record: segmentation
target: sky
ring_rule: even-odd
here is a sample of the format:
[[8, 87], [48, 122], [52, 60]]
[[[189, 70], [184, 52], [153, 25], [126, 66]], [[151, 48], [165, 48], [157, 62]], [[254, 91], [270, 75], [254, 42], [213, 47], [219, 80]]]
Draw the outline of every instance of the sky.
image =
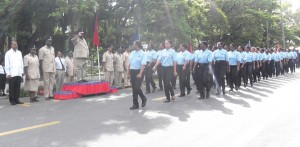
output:
[[296, 11], [299, 7], [300, 9], [300, 0], [282, 0], [282, 2], [287, 2], [291, 4], [292, 4], [292, 11]]

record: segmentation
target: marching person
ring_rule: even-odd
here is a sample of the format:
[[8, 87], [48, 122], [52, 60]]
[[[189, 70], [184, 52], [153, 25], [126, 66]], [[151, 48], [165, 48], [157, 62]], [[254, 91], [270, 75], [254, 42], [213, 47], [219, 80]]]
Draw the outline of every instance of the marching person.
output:
[[227, 50], [223, 49], [224, 45], [223, 43], [219, 42], [217, 44], [218, 49], [214, 51], [213, 58], [215, 61], [215, 75], [218, 86], [217, 84], [217, 95], [220, 95], [220, 91], [222, 87], [223, 96], [224, 95], [226, 94], [225, 89], [225, 79], [224, 77], [226, 73], [226, 71], [230, 72], [230, 69], [228, 61], [229, 61], [228, 56]]
[[139, 41], [135, 41], [133, 44], [133, 49], [134, 49], [131, 53], [129, 59], [129, 65], [128, 69], [130, 69], [130, 77], [132, 89], [133, 103], [132, 107], [130, 107], [130, 110], [139, 109], [138, 97], [139, 95], [142, 100], [142, 105], [140, 106], [145, 107], [146, 105], [147, 99], [143, 93], [142, 88], [141, 90], [141, 85], [143, 81], [144, 75], [144, 71], [147, 60], [147, 57], [144, 51], [141, 50], [142, 48], [141, 42]]
[[66, 68], [67, 68], [66, 71], [66, 78], [67, 76], [66, 80], [69, 84], [69, 82], [74, 82], [74, 72], [75, 74], [74, 69], [73, 57], [73, 53], [74, 52], [70, 51], [65, 58]]
[[124, 59], [122, 53], [122, 49], [121, 47], [116, 51], [118, 52], [114, 53], [113, 57], [114, 59], [112, 60], [116, 61], [114, 63], [114, 80], [115, 86], [119, 87], [119, 89], [122, 85], [122, 80], [124, 69]]
[[177, 75], [176, 68], [176, 54], [175, 50], [171, 48], [171, 42], [170, 40], [166, 40], [165, 43], [165, 49], [161, 51], [161, 53], [154, 67], [153, 66], [153, 70], [156, 70], [158, 65], [161, 64], [162, 66], [162, 72], [164, 88], [166, 99], [164, 102], [166, 103], [170, 102], [171, 98], [173, 100], [175, 100], [175, 94], [173, 89], [171, 85], [171, 81], [173, 77]]
[[62, 54], [59, 50], [57, 53], [57, 57], [55, 58], [56, 74], [56, 91], [61, 91], [62, 87], [64, 83], [65, 76], [66, 70], [67, 66], [66, 68], [66, 63], [64, 59], [62, 58]]
[[46, 38], [45, 46], [39, 49], [39, 53], [38, 51], [39, 56], [40, 64], [42, 67], [43, 76], [44, 80], [44, 94], [45, 100], [49, 100], [53, 98], [53, 89], [56, 71], [55, 62], [55, 51], [53, 47], [50, 45], [52, 45], [52, 41], [51, 37], [47, 39]]
[[[193, 71], [195, 74], [195, 78], [197, 86], [198, 87], [199, 87], [200, 98], [199, 99], [209, 98], [210, 96], [210, 92], [212, 84], [213, 78], [212, 73], [212, 67], [213, 53], [206, 47], [208, 47], [208, 43], [204, 41], [199, 44], [199, 48], [203, 51], [199, 51], [195, 56], [193, 70]], [[205, 88], [206, 90], [206, 96], [205, 93]]]
[[25, 56], [24, 59], [24, 65], [25, 79], [25, 83], [24, 88], [28, 91], [29, 91], [30, 102], [38, 102], [37, 98], [36, 97], [36, 93], [38, 90], [40, 76], [39, 65], [39, 60], [36, 54], [36, 49], [38, 49], [34, 46], [30, 47], [30, 53]]
[[128, 45], [127, 47], [126, 45], [125, 50], [123, 54], [124, 68], [124, 87], [129, 87], [130, 85], [130, 75], [128, 74], [129, 70], [128, 68], [129, 64], [129, 60], [130, 52]]
[[253, 76], [252, 78], [253, 69], [256, 67], [252, 66], [255, 64], [255, 59], [253, 58], [255, 58], [253, 54], [253, 52], [248, 51], [251, 49], [250, 46], [246, 46], [245, 49], [246, 54], [245, 56], [245, 60], [246, 62], [244, 67], [245, 69], [245, 74], [244, 81], [245, 79], [244, 86], [245, 87], [249, 86], [248, 85], [248, 78], [250, 81], [250, 85], [253, 86]]
[[180, 44], [179, 50], [180, 50], [177, 54], [176, 60], [177, 66], [177, 72], [179, 77], [179, 81], [180, 93], [179, 97], [184, 97], [185, 95], [185, 89], [187, 89], [187, 95], [190, 94], [191, 89], [190, 85], [188, 81], [189, 80], [188, 76], [190, 76], [190, 67], [189, 63], [190, 57], [190, 53], [186, 50], [187, 46], [188, 45], [182, 44]]
[[245, 76], [246, 72], [245, 72], [246, 70], [245, 69], [246, 59], [245, 61], [246, 53], [244, 50], [244, 47], [240, 46], [239, 45], [238, 50], [239, 51], [241, 58], [240, 65], [239, 69], [240, 68], [239, 72], [238, 73], [238, 87], [239, 89], [242, 83], [242, 79], [243, 79], [243, 83], [246, 83]]
[[281, 62], [280, 57], [280, 55], [277, 48], [275, 48], [274, 51], [275, 52], [274, 54], [275, 68], [276, 72], [276, 76], [277, 78], [280, 74], [281, 69], [280, 66]]
[[297, 64], [298, 54], [295, 50], [294, 48], [292, 51], [293, 55], [293, 57], [292, 55], [293, 61], [292, 66], [293, 72], [295, 72], [296, 64]]
[[2, 55], [0, 55], [0, 96], [6, 96], [5, 92], [6, 82], [6, 74], [4, 64], [4, 56]]
[[271, 79], [274, 75], [275, 67], [274, 69], [275, 64], [274, 55], [274, 50], [272, 49], [270, 49], [269, 54], [269, 68], [270, 66], [269, 71], [269, 76]]
[[156, 58], [155, 60], [156, 52], [154, 49], [153, 45], [150, 42], [148, 45], [148, 50], [146, 51], [147, 59], [147, 63], [145, 68], [145, 72], [146, 88], [146, 94], [150, 93], [151, 92], [150, 85], [152, 86], [152, 92], [153, 94], [156, 90], [156, 88], [157, 88], [155, 83], [153, 79], [153, 67], [155, 64]]
[[76, 36], [71, 39], [71, 40], [74, 46], [74, 53], [73, 55], [74, 67], [76, 79], [76, 81], [80, 81], [84, 80], [86, 72], [84, 66], [86, 63], [86, 61], [89, 57], [89, 49], [86, 41], [83, 36], [84, 36], [84, 34], [83, 30], [80, 29], [78, 32], [78, 35], [74, 35]]
[[109, 82], [110, 85], [113, 85], [114, 73], [114, 60], [113, 56], [114, 56], [112, 52], [113, 46], [111, 45], [109, 46], [108, 46], [107, 50], [103, 55], [103, 60], [102, 58], [103, 66], [103, 70], [105, 73], [105, 80]]
[[241, 56], [239, 52], [237, 51], [236, 50], [232, 43], [230, 46], [230, 51], [228, 52], [229, 64], [230, 68], [229, 77], [225, 77], [229, 79], [228, 82], [229, 80], [230, 90], [228, 91], [233, 91], [233, 89], [234, 87], [237, 92], [239, 87], [238, 84], [238, 73], [240, 69]]
[[11, 49], [6, 52], [5, 57], [5, 69], [7, 77], [7, 78], [9, 81], [9, 100], [12, 106], [13, 105], [20, 104], [24, 104], [24, 103], [19, 101], [20, 92], [20, 88], [21, 84], [22, 76], [24, 76], [23, 61], [22, 57], [22, 53], [18, 50], [17, 42], [16, 41], [12, 41], [11, 44]]
[[[163, 91], [163, 86], [162, 71], [162, 67], [160, 63], [157, 67], [157, 72], [159, 83], [159, 88], [161, 88], [157, 91]], [[157, 61], [159, 56], [160, 56], [162, 50], [165, 48], [163, 43], [160, 43], [159, 45], [159, 49], [156, 54], [156, 61]]]

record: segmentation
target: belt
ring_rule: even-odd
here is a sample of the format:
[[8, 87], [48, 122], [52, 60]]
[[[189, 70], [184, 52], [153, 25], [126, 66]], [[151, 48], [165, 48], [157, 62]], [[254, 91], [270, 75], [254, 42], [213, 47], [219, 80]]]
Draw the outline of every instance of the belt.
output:
[[64, 71], [63, 69], [62, 69], [57, 69], [55, 70]]

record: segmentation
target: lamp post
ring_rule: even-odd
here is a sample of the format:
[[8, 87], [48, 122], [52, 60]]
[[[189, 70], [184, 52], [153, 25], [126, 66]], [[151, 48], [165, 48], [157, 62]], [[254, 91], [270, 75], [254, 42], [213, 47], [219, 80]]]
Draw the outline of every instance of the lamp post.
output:
[[286, 48], [285, 35], [284, 28], [283, 17], [282, 4], [282, 0], [280, 0], [280, 4], [281, 18], [281, 26], [282, 36], [283, 48]]

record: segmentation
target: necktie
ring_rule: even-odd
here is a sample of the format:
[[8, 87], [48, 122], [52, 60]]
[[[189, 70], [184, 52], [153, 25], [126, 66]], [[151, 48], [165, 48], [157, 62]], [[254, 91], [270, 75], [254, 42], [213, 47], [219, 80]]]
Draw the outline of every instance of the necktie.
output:
[[62, 70], [65, 70], [64, 66], [61, 60], [61, 58], [59, 58], [62, 68]]

